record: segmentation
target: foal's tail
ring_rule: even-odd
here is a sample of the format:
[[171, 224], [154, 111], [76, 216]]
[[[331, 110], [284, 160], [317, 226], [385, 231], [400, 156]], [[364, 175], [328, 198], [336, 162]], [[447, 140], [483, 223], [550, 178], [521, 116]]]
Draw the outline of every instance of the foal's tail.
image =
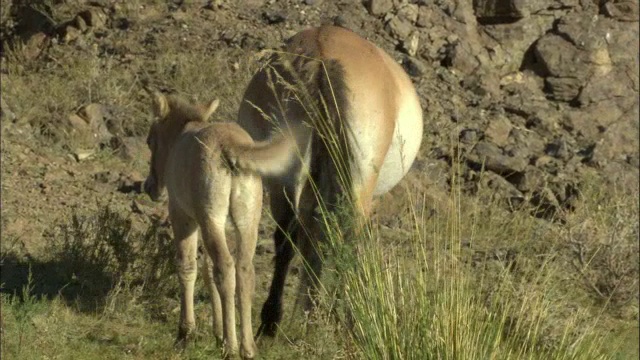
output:
[[304, 153], [303, 149], [298, 149], [298, 144], [306, 144], [305, 138], [310, 136], [310, 131], [303, 124], [292, 126], [290, 130], [285, 130], [273, 136], [270, 140], [257, 142], [251, 145], [240, 144], [228, 145], [223, 149], [223, 155], [231, 167], [241, 170], [254, 172], [263, 177], [274, 177], [282, 175], [289, 171], [293, 165], [295, 159]]

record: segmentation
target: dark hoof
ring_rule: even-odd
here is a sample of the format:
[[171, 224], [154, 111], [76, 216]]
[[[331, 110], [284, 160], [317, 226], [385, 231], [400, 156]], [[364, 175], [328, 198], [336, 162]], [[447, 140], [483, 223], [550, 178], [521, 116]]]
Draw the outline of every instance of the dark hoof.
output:
[[193, 331], [183, 330], [184, 329], [179, 329], [178, 334], [174, 343], [174, 348], [179, 351], [184, 351], [191, 340]]
[[272, 322], [266, 323], [264, 322], [259, 326], [256, 337], [259, 338], [263, 335], [267, 336], [268, 337], [273, 337], [277, 334], [278, 325], [276, 322]]

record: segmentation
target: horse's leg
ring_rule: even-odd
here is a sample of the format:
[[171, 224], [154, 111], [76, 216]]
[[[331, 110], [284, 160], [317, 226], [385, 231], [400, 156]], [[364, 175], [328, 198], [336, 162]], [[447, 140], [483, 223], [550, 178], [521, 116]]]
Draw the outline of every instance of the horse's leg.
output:
[[304, 269], [301, 274], [300, 285], [297, 301], [302, 307], [305, 312], [312, 311], [315, 306], [323, 263], [321, 256], [320, 241], [325, 234], [323, 232], [324, 228], [320, 218], [321, 215], [310, 209], [304, 209], [300, 215], [300, 226], [296, 236], [299, 241], [299, 248], [303, 261]]
[[258, 336], [264, 334], [268, 336], [274, 336], [276, 332], [278, 324], [282, 318], [282, 300], [283, 290], [289, 266], [294, 254], [292, 241], [296, 239], [290, 239], [290, 235], [294, 233], [291, 228], [295, 226], [295, 212], [293, 207], [294, 195], [294, 191], [279, 190], [270, 192], [271, 198], [271, 211], [276, 223], [276, 229], [274, 233], [275, 257], [275, 262], [274, 273], [269, 293], [261, 312], [261, 324], [258, 330]]
[[176, 256], [179, 280], [181, 287], [181, 309], [179, 326], [176, 344], [185, 347], [190, 337], [196, 326], [194, 311], [194, 288], [197, 275], [197, 223], [180, 210], [170, 205], [170, 216], [174, 234], [174, 242], [176, 249]]
[[236, 228], [236, 269], [238, 301], [241, 329], [241, 356], [245, 359], [253, 359], [256, 353], [256, 346], [253, 335], [252, 322], [252, 302], [255, 286], [255, 271], [253, 262], [258, 234], [258, 227], [261, 215], [262, 193], [261, 179], [248, 176], [244, 178], [237, 177], [234, 181], [238, 184], [232, 189], [231, 202], [231, 215]]
[[214, 276], [215, 282], [219, 292], [222, 306], [223, 331], [225, 354], [231, 356], [237, 353], [238, 347], [235, 323], [235, 294], [236, 280], [234, 260], [227, 246], [225, 230], [226, 214], [225, 215], [216, 217], [207, 215], [199, 221], [202, 233], [202, 236], [205, 247], [213, 260]]
[[222, 345], [223, 337], [222, 307], [219, 292], [213, 280], [213, 264], [211, 259], [207, 250], [205, 248], [205, 252], [203, 255], [203, 262], [202, 271], [205, 284], [211, 297], [213, 324], [213, 331], [217, 341]]

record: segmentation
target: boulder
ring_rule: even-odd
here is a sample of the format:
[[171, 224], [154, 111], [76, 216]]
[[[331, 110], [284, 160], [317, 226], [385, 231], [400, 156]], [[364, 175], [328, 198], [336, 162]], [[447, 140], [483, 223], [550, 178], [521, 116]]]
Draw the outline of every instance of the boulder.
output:
[[411, 33], [413, 29], [412, 25], [409, 21], [398, 16], [393, 16], [388, 22], [386, 26], [387, 30], [395, 39], [399, 40], [403, 40], [407, 38]]
[[90, 142], [94, 143], [103, 143], [110, 140], [113, 136], [107, 125], [112, 119], [113, 115], [112, 110], [105, 106], [100, 104], [95, 103], [84, 106], [75, 113], [70, 115], [68, 118], [68, 122], [73, 131]]
[[604, 4], [603, 8], [606, 15], [610, 17], [619, 21], [628, 22], [639, 22], [639, 6], [637, 0], [609, 0]]
[[509, 136], [513, 126], [509, 120], [506, 116], [502, 115], [503, 116], [498, 116], [490, 120], [488, 125], [484, 133], [486, 139], [495, 144], [501, 147], [503, 147], [508, 144], [509, 140]]
[[387, 13], [393, 9], [393, 1], [391, 0], [370, 0], [368, 5], [368, 9], [371, 14], [377, 16], [383, 15]]
[[473, 3], [475, 13], [479, 23], [483, 24], [488, 23], [510, 23], [528, 16], [530, 11], [527, 9], [528, 1], [524, 0], [474, 0]]
[[474, 167], [483, 167], [488, 170], [504, 176], [509, 176], [524, 171], [528, 163], [527, 159], [508, 156], [504, 155], [501, 149], [497, 146], [487, 141], [480, 141], [473, 149], [468, 158]]

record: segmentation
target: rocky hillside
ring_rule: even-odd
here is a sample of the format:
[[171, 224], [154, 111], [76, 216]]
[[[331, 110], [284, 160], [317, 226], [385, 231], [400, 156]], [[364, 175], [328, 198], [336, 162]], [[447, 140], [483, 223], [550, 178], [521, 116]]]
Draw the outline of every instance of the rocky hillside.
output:
[[[146, 83], [166, 91], [196, 90], [194, 81], [178, 90], [167, 78], [179, 72], [180, 60], [160, 64], [161, 54], [182, 48], [218, 63], [223, 56], [224, 72], [243, 74], [243, 60], [265, 48], [275, 48], [286, 38], [306, 26], [329, 23], [349, 28], [376, 43], [401, 62], [414, 81], [424, 108], [425, 138], [411, 179], [425, 187], [448, 189], [451, 164], [461, 163], [465, 191], [472, 194], [481, 188], [489, 188], [510, 207], [531, 206], [537, 216], [551, 217], [573, 208], [582, 180], [595, 174], [634, 190], [638, 185], [639, 151], [638, 108], [639, 72], [638, 2], [623, 0], [441, 0], [401, 1], [397, 0], [339, 1], [306, 0], [186, 1], [21, 1], [3, 2], [1, 31], [3, 83], [2, 122], [5, 134], [24, 140], [23, 134], [65, 143], [61, 150], [72, 157], [63, 159], [61, 189], [69, 189], [83, 182], [99, 193], [107, 190], [95, 186], [96, 182], [125, 192], [137, 190], [145, 166], [139, 166], [137, 172], [79, 170], [76, 162], [92, 156], [99, 149], [112, 149], [124, 159], [145, 161], [143, 141], [147, 123], [138, 121], [147, 104], [141, 83]], [[48, 116], [33, 111], [23, 99], [25, 91], [18, 88], [6, 74], [43, 74], [52, 69], [63, 68], [77, 57], [94, 62], [98, 68], [128, 75], [126, 84], [93, 83], [82, 89], [70, 87], [69, 92], [83, 97], [94, 90], [101, 103], [87, 104], [69, 96], [65, 103], [47, 104]], [[32, 150], [15, 150], [21, 141], [3, 141], [3, 158], [7, 175], [6, 191], [21, 189], [16, 175]], [[223, 114], [232, 119], [244, 76], [235, 83]], [[46, 182], [47, 175], [41, 173], [35, 193], [58, 193], [55, 182]], [[108, 84], [128, 89], [116, 102], [105, 89]], [[16, 194], [4, 202], [18, 207], [25, 200]], [[83, 151], [65, 142], [70, 139], [83, 145]], [[51, 156], [40, 153], [42, 160]]]
[[[589, 323], [611, 348], [618, 348], [618, 337], [630, 349], [619, 358], [637, 358], [638, 305], [639, 67], [638, 0], [79, 0], [0, 0], [1, 247], [0, 252], [2, 311], [0, 327], [4, 349], [16, 349], [14, 358], [40, 357], [87, 358], [97, 354], [157, 358], [167, 358], [178, 314], [177, 280], [171, 265], [171, 234], [164, 203], [153, 203], [140, 191], [150, 160], [145, 140], [152, 117], [145, 86], [202, 102], [219, 98], [222, 104], [213, 117], [217, 121], [234, 120], [244, 87], [259, 64], [260, 50], [278, 48], [286, 38], [311, 25], [333, 24], [353, 30], [384, 49], [405, 68], [415, 83], [423, 106], [425, 130], [421, 150], [413, 167], [401, 184], [378, 200], [373, 220], [383, 258], [425, 252], [424, 265], [436, 281], [440, 277], [438, 257], [460, 263], [481, 285], [471, 288], [481, 302], [541, 299], [551, 305], [542, 323], [526, 307], [500, 308], [508, 322], [501, 337], [530, 320], [541, 330], [543, 346], [580, 335]], [[349, 357], [351, 349], [336, 347], [328, 338], [343, 341], [342, 329], [332, 327], [315, 340], [298, 334], [259, 345], [265, 359], [314, 358], [318, 352], [330, 354], [324, 358]], [[257, 279], [254, 322], [266, 297], [273, 266], [273, 224], [264, 210], [255, 259]], [[36, 297], [62, 299], [36, 317], [27, 316], [32, 303], [11, 295], [29, 293]], [[296, 276], [289, 276], [286, 303], [293, 307]], [[418, 297], [409, 292], [397, 300], [402, 309]], [[123, 293], [121, 284], [146, 284]], [[449, 200], [463, 190], [456, 207]], [[293, 263], [291, 273], [299, 273], [303, 265]], [[447, 317], [424, 316], [451, 323]]]

